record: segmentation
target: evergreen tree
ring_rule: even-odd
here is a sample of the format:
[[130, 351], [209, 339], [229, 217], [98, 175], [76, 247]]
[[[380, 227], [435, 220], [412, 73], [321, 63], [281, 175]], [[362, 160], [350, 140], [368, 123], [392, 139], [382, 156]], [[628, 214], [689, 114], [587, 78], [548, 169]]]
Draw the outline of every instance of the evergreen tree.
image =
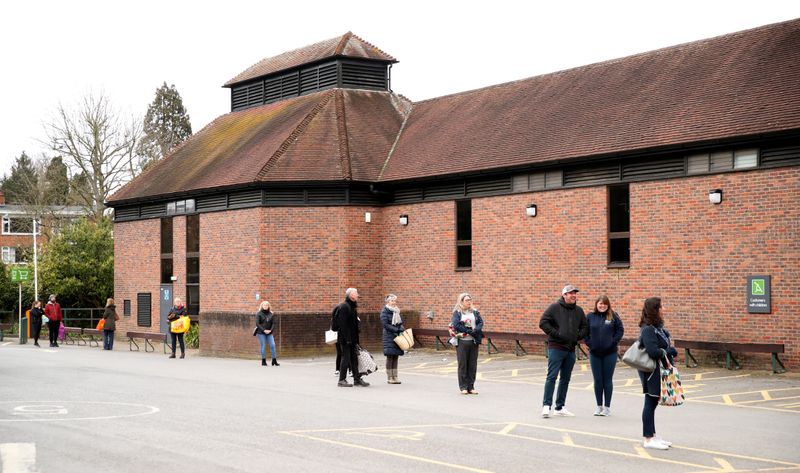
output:
[[11, 170], [11, 174], [2, 181], [2, 190], [8, 203], [21, 204], [25, 204], [30, 203], [38, 185], [38, 176], [33, 162], [24, 151], [16, 160]]
[[156, 91], [154, 101], [148, 106], [143, 125], [143, 139], [139, 142], [138, 154], [147, 157], [146, 166], [160, 159], [166, 155], [173, 149], [187, 139], [192, 133], [190, 120], [181, 98], [174, 84], [168, 87], [165, 81]]
[[66, 205], [69, 192], [69, 181], [67, 167], [63, 162], [62, 157], [56, 157], [51, 159], [46, 168], [44, 179], [45, 179], [44, 200], [47, 205]]

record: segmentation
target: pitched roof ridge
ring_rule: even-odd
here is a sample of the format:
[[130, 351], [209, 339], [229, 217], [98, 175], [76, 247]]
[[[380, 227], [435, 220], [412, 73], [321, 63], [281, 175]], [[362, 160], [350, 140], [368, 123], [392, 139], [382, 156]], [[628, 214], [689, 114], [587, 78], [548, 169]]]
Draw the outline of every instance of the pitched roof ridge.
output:
[[342, 176], [343, 180], [352, 180], [352, 166], [350, 158], [349, 143], [346, 118], [346, 108], [344, 102], [344, 95], [342, 89], [335, 89], [335, 107], [337, 130], [338, 139], [339, 157]]
[[[413, 102], [404, 96], [397, 94], [393, 94], [392, 99], [393, 97], [392, 103], [395, 107], [403, 116], [403, 121], [396, 135], [395, 139], [379, 172], [377, 180], [381, 180], [384, 172], [388, 166], [390, 161], [397, 146], [413, 109]], [[400, 109], [397, 99], [401, 99], [406, 101], [404, 109]]]
[[629, 61], [637, 58], [654, 56], [682, 50], [686, 48], [696, 48], [705, 47], [708, 43], [722, 40], [722, 39], [752, 34], [754, 32], [765, 29], [772, 29], [778, 26], [787, 26], [793, 23], [800, 23], [800, 18], [782, 22], [759, 26], [746, 30], [723, 34], [717, 36], [681, 43], [652, 50], [619, 57], [588, 64], [519, 79], [507, 82], [467, 90], [415, 102], [416, 105], [443, 99], [452, 98], [492, 89], [506, 87], [530, 81], [601, 67]]
[[337, 45], [334, 51], [334, 55], [341, 55], [346, 45], [349, 41], [353, 34], [351, 31], [349, 31], [343, 35]]
[[324, 94], [322, 98], [303, 119], [287, 137], [273, 154], [267, 161], [256, 176], [256, 180], [260, 180], [264, 179], [270, 170], [275, 166], [278, 161], [288, 149], [305, 130], [308, 126], [319, 113], [329, 102], [334, 93], [330, 90]]
[[379, 52], [387, 57], [393, 59], [391, 60], [398, 61], [395, 57], [368, 41], [353, 33], [349, 33], [351, 37], [356, 39], [375, 50]]

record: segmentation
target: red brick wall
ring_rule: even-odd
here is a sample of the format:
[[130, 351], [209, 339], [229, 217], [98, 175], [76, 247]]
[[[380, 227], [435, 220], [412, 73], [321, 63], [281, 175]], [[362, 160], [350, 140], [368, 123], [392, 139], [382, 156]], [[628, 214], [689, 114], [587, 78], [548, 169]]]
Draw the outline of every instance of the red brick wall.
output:
[[[117, 324], [118, 333], [132, 330], [139, 331], [159, 331], [159, 322], [158, 305], [160, 282], [160, 219], [149, 219], [140, 221], [116, 223], [114, 227], [114, 297], [120, 318]], [[137, 327], [137, 293], [151, 292], [152, 327]], [[123, 316], [123, 302], [126, 299], [131, 301], [131, 316]]]
[[[795, 167], [656, 181], [631, 184], [631, 266], [625, 269], [607, 269], [607, 189], [603, 186], [472, 199], [473, 270], [455, 272], [455, 214], [453, 201], [373, 208], [366, 207], [264, 208], [201, 214], [201, 311], [256, 312], [255, 293], [271, 301], [275, 312], [327, 313], [342, 299], [345, 287], [358, 286], [363, 313], [380, 311], [385, 293], [397, 293], [402, 310], [418, 312], [421, 327], [446, 328], [458, 292], [471, 291], [486, 321], [486, 330], [538, 332], [538, 320], [543, 310], [560, 296], [560, 288], [569, 282], [581, 288], [579, 304], [589, 311], [596, 296], [606, 292], [625, 322], [629, 336], [638, 334], [638, 320], [644, 298], [659, 294], [664, 299], [668, 327], [676, 338], [785, 343], [787, 366], [800, 368], [799, 312], [800, 308], [800, 204], [800, 169]], [[145, 264], [133, 257], [142, 254], [153, 261], [149, 279], [144, 268], [130, 272], [138, 283], [125, 282], [125, 289], [149, 284], [158, 291], [158, 254], [150, 255], [159, 220], [116, 224], [117, 274], [128, 264]], [[745, 302], [746, 276], [765, 273], [772, 276], [773, 314], [747, 314]], [[713, 188], [723, 188], [723, 204], [710, 205], [707, 194]], [[202, 351], [216, 354], [224, 350], [207, 338], [201, 337]], [[539, 213], [534, 219], [524, 214], [529, 203], [538, 205]], [[176, 250], [186, 238], [177, 234], [185, 225], [175, 221]], [[750, 356], [753, 365], [763, 369], [768, 356]], [[410, 225], [404, 227], [397, 222], [400, 214], [409, 214]], [[249, 332], [239, 342], [243, 347], [254, 342]], [[366, 211], [372, 212], [372, 223], [363, 222]], [[429, 310], [435, 313], [432, 323], [424, 316]]]

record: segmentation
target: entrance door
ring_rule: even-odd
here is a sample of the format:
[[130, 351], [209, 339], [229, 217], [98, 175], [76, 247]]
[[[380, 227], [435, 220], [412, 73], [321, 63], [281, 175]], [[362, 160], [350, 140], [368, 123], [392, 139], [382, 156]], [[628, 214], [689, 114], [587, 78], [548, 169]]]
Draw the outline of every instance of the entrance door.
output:
[[159, 307], [160, 319], [160, 329], [161, 333], [169, 333], [169, 323], [167, 319], [167, 316], [172, 308], [173, 304], [173, 284], [162, 284], [160, 287]]

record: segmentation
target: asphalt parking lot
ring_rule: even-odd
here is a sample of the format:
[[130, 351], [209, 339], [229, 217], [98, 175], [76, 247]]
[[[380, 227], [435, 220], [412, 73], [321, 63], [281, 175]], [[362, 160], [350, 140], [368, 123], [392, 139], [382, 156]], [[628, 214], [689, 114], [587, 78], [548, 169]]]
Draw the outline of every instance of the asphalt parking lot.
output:
[[364, 378], [373, 384], [367, 388], [338, 388], [333, 371], [333, 357], [281, 360], [281, 367], [261, 367], [260, 361], [203, 357], [191, 352], [185, 360], [169, 360], [161, 353], [128, 352], [128, 344], [118, 340], [112, 353], [89, 347], [66, 346], [56, 349], [21, 346], [7, 340], [0, 344], [0, 472], [137, 472], [150, 470], [207, 472], [306, 471], [472, 471], [493, 472], [542, 471], [689, 472], [716, 471], [800, 471], [797, 436], [800, 431], [800, 377], [794, 374], [771, 375], [768, 370], [744, 372], [708, 367], [682, 370], [688, 401], [682, 407], [659, 407], [656, 413], [657, 433], [675, 443], [668, 452], [641, 449], [641, 389], [634, 371], [618, 364], [611, 417], [595, 417], [591, 374], [585, 361], [576, 364], [567, 404], [577, 417], [543, 419], [539, 416], [546, 365], [543, 356], [480, 355], [477, 388], [481, 394], [464, 396], [457, 391], [455, 352], [413, 351], [400, 359], [400, 385], [388, 385], [383, 370]]

